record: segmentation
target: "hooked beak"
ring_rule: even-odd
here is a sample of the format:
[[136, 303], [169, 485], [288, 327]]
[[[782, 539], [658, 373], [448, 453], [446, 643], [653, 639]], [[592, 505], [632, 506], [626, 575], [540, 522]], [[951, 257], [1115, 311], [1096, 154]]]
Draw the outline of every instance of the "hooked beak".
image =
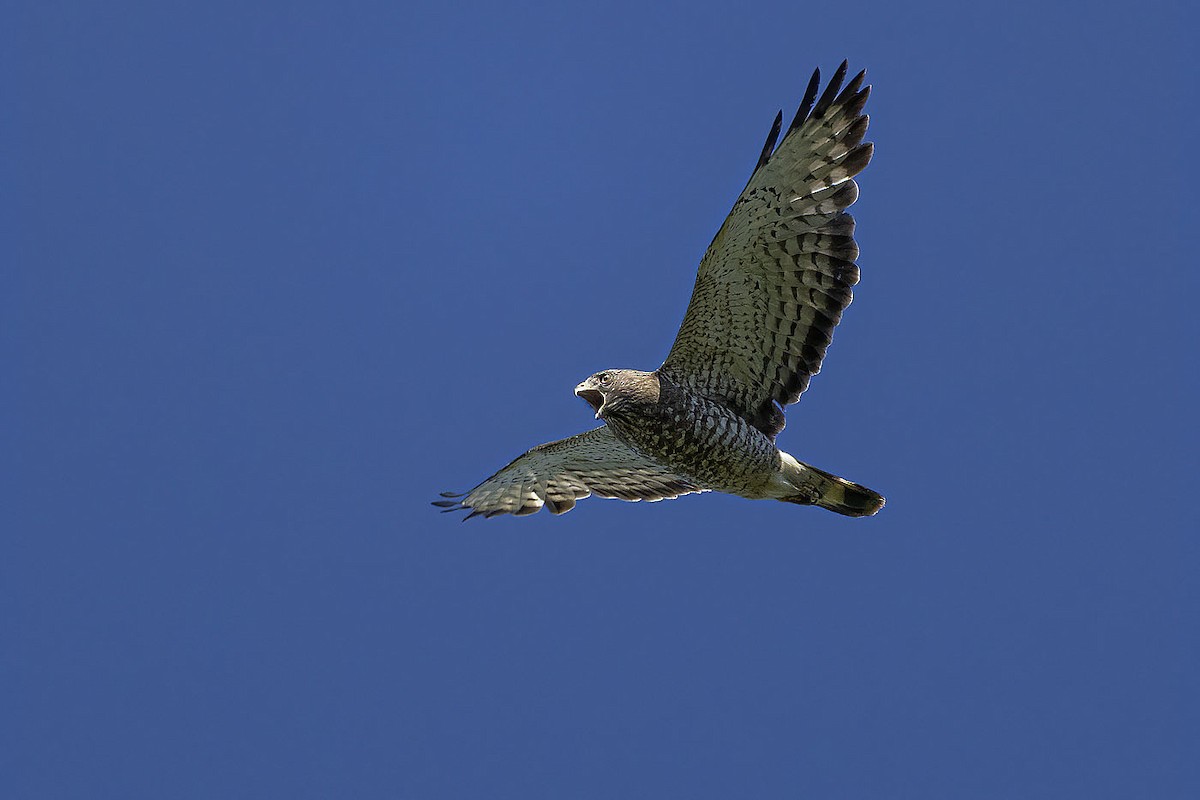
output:
[[588, 381], [584, 381], [575, 388], [574, 392], [577, 396], [582, 398], [592, 407], [595, 412], [595, 418], [599, 419], [604, 402], [604, 397], [602, 393], [591, 385]]

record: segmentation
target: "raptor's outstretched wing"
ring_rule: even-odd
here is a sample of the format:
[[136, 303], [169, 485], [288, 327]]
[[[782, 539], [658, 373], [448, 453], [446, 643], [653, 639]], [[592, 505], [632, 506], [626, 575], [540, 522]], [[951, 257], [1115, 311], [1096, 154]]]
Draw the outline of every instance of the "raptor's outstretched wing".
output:
[[533, 448], [463, 496], [445, 493], [444, 497], [457, 499], [438, 500], [434, 504], [447, 510], [470, 509], [467, 519], [477, 515], [493, 516], [506, 513], [521, 515], [535, 513], [545, 504], [556, 515], [572, 509], [577, 501], [592, 494], [631, 501], [644, 500], [654, 501], [702, 491], [687, 479], [677, 475], [661, 464], [619, 440], [606, 425], [591, 431]]
[[752, 176], [701, 261], [693, 294], [676, 340], [660, 372], [677, 383], [728, 405], [769, 436], [775, 436], [785, 425], [781, 406], [797, 401], [818, 369], [859, 276], [853, 218], [844, 211], [858, 198], [858, 187], [852, 178], [866, 166], [872, 156], [872, 144], [862, 142], [869, 120], [862, 112], [871, 87], [861, 88], [865, 73], [859, 73], [839, 92], [847, 71], [844, 61], [818, 100], [819, 71], [813, 75], [800, 108], [777, 149], [772, 150], [781, 128], [782, 116], [777, 117]]

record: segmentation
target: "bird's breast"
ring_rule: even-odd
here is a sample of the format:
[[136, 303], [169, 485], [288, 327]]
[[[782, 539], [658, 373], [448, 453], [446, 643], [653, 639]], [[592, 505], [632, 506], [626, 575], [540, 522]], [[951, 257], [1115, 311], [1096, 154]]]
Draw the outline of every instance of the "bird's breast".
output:
[[778, 450], [768, 438], [742, 418], [724, 406], [702, 397], [680, 392], [673, 397], [666, 397], [653, 406], [646, 406], [607, 420], [618, 436], [680, 473], [698, 482], [706, 488], [750, 496], [761, 489], [779, 468]]

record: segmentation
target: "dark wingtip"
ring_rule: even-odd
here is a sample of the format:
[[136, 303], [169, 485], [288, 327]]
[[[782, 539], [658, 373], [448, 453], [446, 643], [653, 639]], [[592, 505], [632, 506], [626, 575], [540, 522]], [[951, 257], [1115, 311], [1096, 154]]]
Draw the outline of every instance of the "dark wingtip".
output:
[[873, 143], [867, 142], [858, 145], [851, 150], [845, 157], [842, 162], [842, 166], [850, 176], [855, 176], [867, 166], [873, 155]]
[[445, 492], [440, 492], [439, 495], [444, 498], [452, 498], [450, 499], [431, 501], [431, 505], [439, 508], [442, 513], [447, 513], [462, 510], [466, 508], [458, 498], [464, 497], [465, 493]]
[[826, 89], [822, 94], [813, 109], [812, 115], [814, 118], [822, 116], [838, 95], [839, 90], [848, 70], [848, 61], [844, 60], [840, 65], [831, 79]]
[[772, 125], [752, 174], [767, 163], [773, 151], [782, 127], [782, 109], [777, 114]]
[[851, 80], [842, 90], [838, 95], [834, 102], [840, 104], [844, 102], [855, 93], [858, 91], [865, 77], [866, 70], [864, 68], [856, 75]]
[[818, 67], [813, 72], [800, 105], [788, 129], [788, 134], [800, 127], [807, 118], [813, 106], [820, 83], [820, 71]]

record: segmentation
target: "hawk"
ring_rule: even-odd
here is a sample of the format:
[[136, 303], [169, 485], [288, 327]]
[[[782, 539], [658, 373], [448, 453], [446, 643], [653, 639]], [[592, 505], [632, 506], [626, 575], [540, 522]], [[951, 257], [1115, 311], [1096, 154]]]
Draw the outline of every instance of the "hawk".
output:
[[777, 448], [774, 441], [785, 425], [782, 407], [797, 401], [819, 369], [833, 333], [859, 279], [853, 217], [845, 211], [859, 196], [854, 178], [870, 161], [874, 145], [863, 142], [869, 119], [862, 112], [869, 94], [862, 71], [843, 87], [848, 63], [842, 63], [819, 98], [820, 72], [815, 70], [796, 114], [780, 142], [782, 111], [775, 119], [749, 181], [700, 262], [692, 297], [675, 341], [664, 363], [653, 372], [617, 368], [596, 373], [574, 388], [605, 425], [579, 435], [535, 447], [465, 494], [444, 493], [434, 504], [447, 511], [468, 510], [466, 517], [533, 514], [544, 506], [560, 515], [591, 494], [627, 500], [658, 500], [706, 490], [819, 507], [849, 516], [872, 516], [885, 504], [881, 494], [801, 462]]

